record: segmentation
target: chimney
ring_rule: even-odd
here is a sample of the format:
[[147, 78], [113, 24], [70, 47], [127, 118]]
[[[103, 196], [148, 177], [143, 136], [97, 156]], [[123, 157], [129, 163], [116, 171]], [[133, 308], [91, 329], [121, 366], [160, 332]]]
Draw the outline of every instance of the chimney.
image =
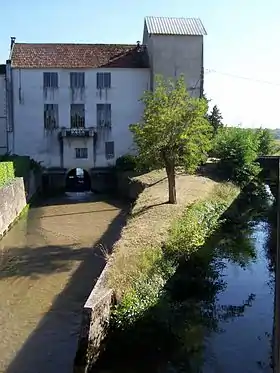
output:
[[137, 41], [137, 52], [141, 52], [141, 46], [140, 41]]
[[11, 37], [10, 48], [11, 51], [16, 40], [16, 37]]

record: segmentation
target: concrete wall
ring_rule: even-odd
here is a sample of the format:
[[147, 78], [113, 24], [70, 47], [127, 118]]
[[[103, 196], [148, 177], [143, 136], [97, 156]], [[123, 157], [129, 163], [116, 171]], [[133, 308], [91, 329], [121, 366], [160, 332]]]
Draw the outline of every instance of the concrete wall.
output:
[[26, 205], [26, 200], [24, 183], [22, 178], [16, 178], [11, 182], [0, 189], [0, 237], [1, 237], [18, 216], [22, 211]]
[[186, 83], [188, 89], [193, 88], [190, 92], [193, 97], [199, 97], [200, 93], [201, 75], [203, 64], [203, 36], [166, 35], [154, 35], [148, 36], [144, 31], [144, 38], [147, 44], [150, 62], [154, 74], [160, 74], [167, 78], [179, 77], [181, 73], [184, 74]]
[[33, 171], [29, 171], [29, 174], [27, 179], [25, 180], [24, 181], [25, 190], [27, 203], [31, 200], [34, 195], [41, 189], [42, 185], [42, 176], [41, 172], [35, 173]]
[[[97, 360], [104, 347], [105, 340], [108, 335], [111, 311], [111, 307], [115, 304], [115, 297], [113, 291], [107, 285], [106, 280], [107, 272], [112, 262], [109, 261], [102, 272], [84, 306], [80, 333], [74, 365], [74, 373], [90, 373], [93, 365]], [[118, 189], [121, 196], [130, 199], [136, 199], [143, 190], [146, 186], [136, 180], [131, 180], [129, 177], [129, 173], [120, 173], [118, 176]]]
[[7, 149], [7, 141], [6, 122], [6, 89], [5, 74], [1, 74], [1, 70], [0, 72], [0, 155], [6, 153]]
[[109, 265], [107, 264], [92, 291], [84, 306], [83, 311], [81, 328], [78, 346], [74, 364], [74, 373], [81, 373], [90, 372], [93, 365], [97, 360], [104, 347], [103, 343], [108, 333], [110, 320], [111, 308], [114, 302], [113, 290], [106, 286], [106, 275]]
[[[64, 139], [64, 167], [69, 168], [81, 167], [87, 169], [93, 167], [105, 167], [115, 163], [116, 158], [128, 152], [132, 145], [132, 136], [129, 130], [129, 124], [139, 121], [143, 110], [143, 105], [139, 101], [143, 93], [149, 86], [149, 69], [126, 69], [116, 68], [112, 69], [92, 69], [78, 70], [85, 72], [85, 89], [82, 95], [76, 94], [74, 100], [70, 86], [70, 72], [77, 70], [57, 69], [46, 70], [38, 69], [12, 69], [14, 115], [14, 145], [9, 145], [17, 155], [28, 155], [38, 161], [42, 161], [45, 167], [60, 167], [60, 150], [57, 131], [48, 134], [44, 129], [44, 103], [55, 103], [59, 105], [59, 127], [65, 127], [70, 128], [70, 103], [85, 103], [85, 127], [96, 127], [96, 104], [101, 103], [110, 103], [112, 111], [112, 130], [105, 130], [98, 137], [96, 152], [96, 163], [93, 162], [93, 138], [86, 138]], [[51, 71], [58, 72], [59, 88], [45, 94], [43, 87], [43, 71]], [[101, 91], [96, 89], [96, 72], [111, 71], [111, 89]], [[105, 141], [115, 141], [115, 159], [107, 160], [105, 156]], [[88, 147], [88, 159], [75, 159], [75, 147]]]

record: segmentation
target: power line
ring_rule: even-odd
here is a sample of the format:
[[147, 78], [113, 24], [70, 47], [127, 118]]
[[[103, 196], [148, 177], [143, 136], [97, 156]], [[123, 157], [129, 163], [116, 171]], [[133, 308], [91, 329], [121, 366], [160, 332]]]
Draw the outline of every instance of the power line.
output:
[[216, 73], [216, 74], [228, 76], [233, 78], [247, 80], [247, 81], [251, 81], [262, 84], [266, 84], [276, 86], [280, 86], [280, 83], [270, 81], [266, 81], [252, 78], [241, 76], [224, 72], [222, 72], [212, 69], [205, 69], [205, 73]]

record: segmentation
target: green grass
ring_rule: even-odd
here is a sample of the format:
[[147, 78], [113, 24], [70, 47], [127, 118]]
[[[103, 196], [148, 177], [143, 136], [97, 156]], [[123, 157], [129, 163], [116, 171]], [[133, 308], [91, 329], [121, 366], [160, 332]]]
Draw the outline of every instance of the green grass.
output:
[[[182, 258], [188, 259], [189, 256], [203, 246], [206, 240], [218, 226], [220, 217], [227, 209], [239, 193], [239, 189], [231, 184], [216, 184], [212, 192], [208, 197], [199, 200], [185, 207], [183, 213], [175, 219], [168, 230], [168, 234], [163, 243], [159, 241], [156, 243], [150, 235], [150, 244], [142, 245], [138, 243], [139, 247], [131, 249], [130, 255], [127, 255], [125, 261], [119, 259], [124, 259], [122, 251], [117, 251], [111, 267], [112, 269], [109, 273], [109, 283], [116, 290], [122, 290], [118, 304], [113, 313], [113, 321], [117, 327], [124, 329], [137, 321], [148, 309], [156, 304], [162, 293], [164, 286], [168, 280], [175, 272], [179, 263]], [[165, 219], [164, 214], [153, 215], [154, 219]], [[124, 247], [129, 253], [130, 248], [124, 243]]]

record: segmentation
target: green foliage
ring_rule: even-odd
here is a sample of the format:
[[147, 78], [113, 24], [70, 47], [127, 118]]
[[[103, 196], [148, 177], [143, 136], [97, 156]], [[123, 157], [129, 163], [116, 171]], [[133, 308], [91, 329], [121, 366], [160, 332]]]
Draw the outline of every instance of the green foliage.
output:
[[163, 288], [166, 282], [174, 273], [177, 266], [174, 260], [167, 259], [163, 256], [163, 252], [161, 248], [149, 248], [143, 251], [139, 259], [139, 272], [135, 278], [132, 285], [124, 295], [121, 301], [116, 307], [113, 312], [113, 324], [120, 329], [124, 329], [134, 324], [147, 310], [156, 304], [161, 294]]
[[218, 105], [215, 105], [212, 110], [212, 111], [208, 117], [208, 119], [213, 128], [214, 134], [217, 134], [218, 130], [223, 127], [223, 123], [222, 122], [223, 118], [220, 111], [219, 110], [217, 106]]
[[218, 187], [214, 196], [210, 200], [196, 203], [187, 208], [183, 216], [172, 227], [169, 238], [162, 248], [149, 248], [149, 250], [144, 250], [139, 260], [139, 272], [132, 283], [132, 287], [130, 287], [124, 295], [121, 301], [116, 307], [113, 312], [113, 324], [119, 329], [125, 329], [129, 327], [142, 317], [146, 311], [157, 304], [158, 300], [162, 294], [165, 285], [175, 272], [179, 264], [182, 257], [188, 257], [200, 248], [208, 237], [217, 227], [220, 223], [219, 219], [236, 196], [238, 189], [226, 184], [222, 187]]
[[156, 168], [165, 167], [169, 177], [168, 168], [172, 173], [177, 165], [185, 165], [187, 170], [193, 172], [205, 158], [206, 154], [211, 147], [211, 127], [206, 118], [207, 109], [208, 105], [206, 99], [199, 99], [190, 97], [186, 88], [183, 77], [175, 81], [171, 80], [165, 81], [162, 77], [157, 77], [155, 90], [145, 92], [142, 101], [145, 106], [143, 118], [141, 122], [130, 126], [139, 154], [139, 158]]
[[[187, 257], [195, 252], [199, 248], [204, 245], [206, 240], [217, 228], [221, 223], [220, 218], [237, 194], [237, 189], [226, 186], [224, 189], [218, 187], [215, 196], [211, 199], [195, 203], [188, 207], [181, 218], [175, 223], [171, 231], [169, 239], [166, 244], [166, 250], [178, 259], [183, 256]], [[223, 193], [227, 191], [227, 196]]]
[[10, 154], [8, 153], [0, 157], [0, 162], [13, 162], [16, 177], [21, 177], [25, 178], [29, 176], [29, 171], [32, 170], [35, 172], [37, 172], [42, 169], [41, 164], [32, 159], [31, 160], [29, 156], [21, 156], [14, 154]]
[[269, 155], [273, 155], [277, 150], [272, 132], [268, 129], [263, 129], [259, 128], [256, 132], [257, 141], [259, 142], [259, 146], [258, 155], [262, 156]]
[[0, 187], [1, 187], [6, 184], [10, 181], [15, 178], [13, 162], [0, 162]]
[[243, 186], [249, 183], [251, 179], [255, 177], [260, 171], [259, 165], [255, 162], [259, 154], [260, 148], [260, 136], [256, 134], [256, 132], [250, 129], [246, 129], [231, 127], [233, 128], [226, 128], [219, 130], [214, 142], [214, 152], [216, 157], [220, 158], [219, 166], [225, 178], [235, 182], [239, 185]]
[[116, 160], [116, 168], [123, 171], [132, 171], [136, 170], [137, 165], [137, 161], [135, 156], [128, 154], [127, 154], [120, 157]]
[[134, 171], [145, 172], [149, 172], [151, 169], [150, 165], [143, 159], [141, 159], [137, 156], [127, 154], [120, 157], [116, 160], [116, 167], [118, 170], [125, 171]]

